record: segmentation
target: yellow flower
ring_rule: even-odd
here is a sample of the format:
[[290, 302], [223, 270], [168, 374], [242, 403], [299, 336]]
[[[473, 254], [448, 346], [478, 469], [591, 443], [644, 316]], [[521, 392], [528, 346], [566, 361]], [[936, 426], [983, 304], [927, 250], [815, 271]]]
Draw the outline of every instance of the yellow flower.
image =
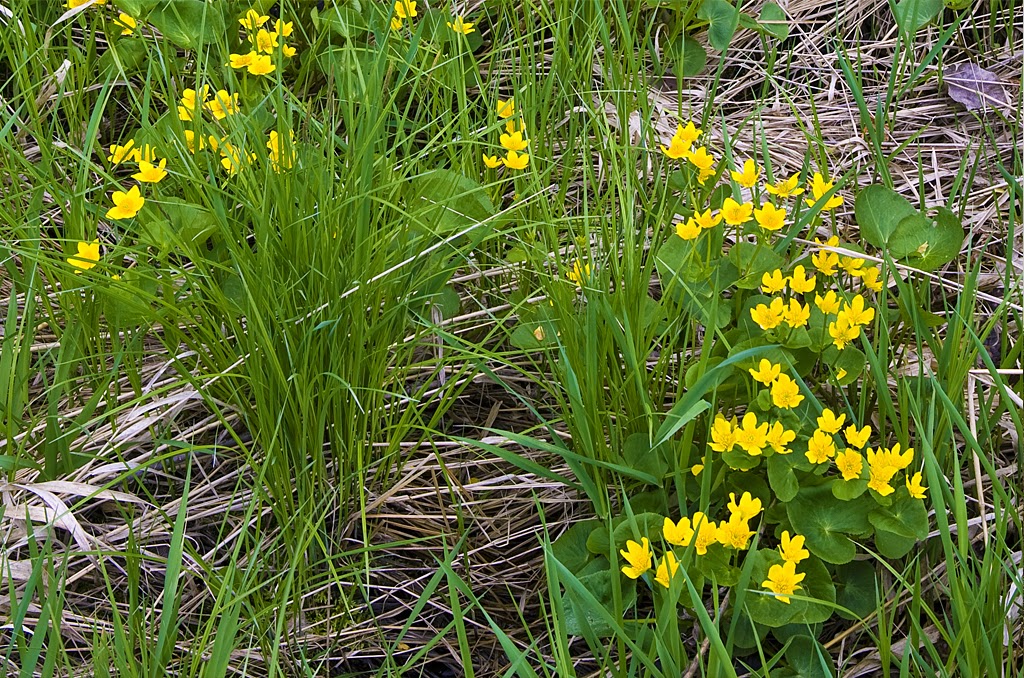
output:
[[77, 243], [77, 254], [67, 258], [67, 263], [74, 267], [76, 273], [95, 267], [100, 258], [100, 244], [98, 240], [90, 242], [81, 241]]
[[132, 160], [137, 161], [139, 152], [135, 145], [134, 139], [129, 139], [125, 145], [120, 145], [114, 144], [109, 147], [110, 155], [108, 155], [107, 160], [115, 165], [119, 164], [127, 160]]
[[278, 34], [261, 28], [254, 36], [249, 36], [249, 41], [255, 46], [257, 51], [261, 53], [270, 54], [278, 45]]
[[882, 291], [883, 283], [880, 277], [881, 270], [876, 266], [872, 266], [864, 269], [861, 275], [861, 281], [866, 288], [874, 292]]
[[114, 21], [114, 25], [123, 26], [120, 35], [124, 36], [132, 35], [137, 26], [137, 20], [125, 13], [119, 13], [118, 19]]
[[232, 175], [239, 173], [247, 162], [254, 159], [255, 154], [251, 153], [247, 156], [239, 149], [232, 144], [225, 142], [220, 145], [219, 150], [222, 156], [221, 165]]
[[114, 191], [112, 195], [112, 199], [114, 206], [107, 211], [106, 217], [115, 220], [131, 218], [137, 215], [144, 205], [145, 199], [141, 196], [138, 185], [134, 185], [128, 192]]
[[622, 572], [632, 579], [637, 579], [646, 572], [651, 569], [653, 556], [650, 547], [650, 543], [647, 537], [642, 537], [642, 543], [638, 543], [632, 540], [626, 541], [626, 550], [620, 550], [620, 553], [626, 561], [628, 565], [621, 568]]
[[745, 188], [751, 188], [756, 184], [759, 173], [759, 171], [753, 159], [747, 159], [744, 164], [742, 172], [734, 170], [730, 172], [732, 179]]
[[753, 531], [749, 529], [748, 523], [738, 515], [734, 515], [727, 521], [722, 521], [718, 526], [716, 532], [716, 538], [718, 542], [727, 547], [739, 550], [746, 549]]
[[730, 452], [738, 442], [737, 435], [734, 424], [720, 414], [717, 414], [710, 433], [712, 442], [708, 444], [714, 451], [721, 452]]
[[197, 137], [195, 132], [192, 130], [185, 130], [184, 133], [186, 145], [190, 153], [195, 154], [199, 150], [205, 149], [206, 144], [204, 138], [201, 136], [198, 137], [198, 149], [196, 143]]
[[880, 495], [884, 497], [892, 494], [895, 490], [889, 483], [895, 473], [891, 467], [878, 467], [870, 465], [868, 488], [876, 492]]
[[590, 277], [591, 272], [591, 268], [590, 264], [583, 264], [578, 258], [574, 263], [572, 269], [567, 272], [567, 277], [578, 287], [582, 287], [583, 283]]
[[809, 553], [804, 547], [806, 538], [802, 535], [796, 534], [791, 537], [788, 531], [783, 531], [781, 539], [781, 543], [779, 547], [780, 554], [785, 562], [790, 562], [795, 565], [809, 557]]
[[468, 35], [475, 31], [473, 22], [465, 22], [461, 16], [457, 16], [454, 22], [446, 22], [449, 28], [456, 33]]
[[776, 208], [771, 202], [763, 202], [761, 209], [754, 209], [754, 216], [760, 227], [768, 231], [775, 231], [779, 230], [784, 226], [786, 214], [785, 208]]
[[145, 161], [140, 161], [139, 166], [139, 172], [131, 176], [141, 183], [157, 183], [166, 177], [168, 173], [165, 170], [167, 160], [165, 158], [160, 160], [159, 164], [155, 164]]
[[248, 66], [247, 69], [250, 74], [257, 75], [266, 75], [276, 70], [276, 66], [272, 63], [270, 55], [264, 54], [255, 57]]
[[754, 380], [768, 386], [781, 374], [781, 365], [772, 363], [767, 359], [761, 359], [757, 369], [749, 368], [748, 371]]
[[229, 66], [234, 69], [246, 68], [257, 58], [258, 54], [254, 51], [251, 51], [246, 54], [229, 54]]
[[290, 58], [294, 57], [297, 52], [296, 48], [286, 44], [282, 44], [282, 53], [286, 58]]
[[847, 305], [838, 315], [837, 320], [841, 321], [844, 320], [851, 325], [863, 326], [869, 324], [873, 321], [875, 314], [875, 309], [871, 307], [865, 308], [865, 301], [863, 296], [858, 294], [853, 297], [852, 302]]
[[416, 4], [416, 0], [397, 0], [394, 6], [394, 10], [397, 17], [401, 19], [409, 19], [417, 16]]
[[776, 453], [782, 455], [789, 454], [793, 451], [787, 447], [789, 443], [793, 442], [796, 437], [796, 432], [785, 428], [781, 422], [774, 422], [770, 428], [767, 437], [767, 441]]
[[784, 291], [789, 278], [782, 275], [781, 269], [776, 269], [770, 273], [766, 271], [762, 276], [760, 290], [766, 294], [774, 294]]
[[702, 213], [696, 209], [693, 218], [694, 220], [700, 228], [705, 230], [713, 228], [719, 224], [722, 220], [721, 214], [715, 215], [713, 216], [710, 208]]
[[765, 189], [770, 194], [785, 199], [793, 196], [797, 196], [803, 193], [803, 189], [798, 187], [800, 176], [801, 173], [797, 172], [787, 179], [780, 179], [773, 185], [766, 185]]
[[768, 579], [762, 582], [761, 586], [776, 594], [776, 599], [783, 603], [790, 604], [789, 596], [802, 588], [799, 584], [805, 577], [805, 573], [796, 573], [796, 563], [787, 561], [782, 564], [775, 564], [769, 569]]
[[793, 408], [799, 405], [805, 397], [800, 394], [799, 386], [797, 382], [785, 374], [780, 374], [776, 381], [772, 384], [770, 393], [775, 407], [786, 409]]
[[275, 22], [275, 32], [284, 37], [289, 37], [293, 32], [293, 22], [285, 22], [281, 19], [277, 19]]
[[841, 472], [843, 479], [847, 481], [858, 479], [862, 473], [863, 465], [863, 456], [857, 451], [847, 447], [844, 452], [838, 454], [835, 459], [837, 469]]
[[499, 138], [500, 143], [506, 150], [518, 152], [526, 149], [529, 144], [529, 140], [524, 139], [522, 132], [516, 131], [514, 132], [501, 134]]
[[268, 21], [270, 17], [266, 15], [260, 15], [255, 9], [249, 9], [246, 13], [245, 17], [238, 19], [239, 23], [246, 29], [250, 31], [255, 30], [263, 25]]
[[826, 250], [820, 250], [811, 255], [812, 264], [824, 275], [831, 276], [835, 274], [839, 261], [839, 254]]
[[856, 424], [852, 424], [844, 430], [844, 437], [849, 445], [859, 449], [863, 449], [869, 439], [871, 434], [871, 430], [869, 426], [865, 426], [858, 431]]
[[297, 153], [294, 147], [294, 132], [289, 129], [289, 144], [290, 152], [286, 152], [281, 143], [281, 138], [278, 131], [274, 130], [269, 133], [269, 137], [266, 146], [269, 152], [269, 157], [272, 168], [275, 172], [279, 172], [283, 169], [289, 169], [294, 166], [295, 161], [297, 157]]
[[668, 516], [664, 519], [662, 535], [666, 542], [670, 544], [684, 547], [688, 546], [694, 534], [689, 518], [684, 516], [675, 524]]
[[668, 551], [660, 561], [655, 576], [655, 581], [666, 588], [670, 588], [671, 578], [674, 577], [679, 568], [679, 564], [673, 552]]
[[745, 522], [757, 516], [762, 510], [762, 503], [760, 499], [752, 497], [751, 492], [744, 492], [737, 503], [735, 493], [729, 493], [730, 502], [726, 506], [732, 517], [738, 517]]
[[908, 474], [906, 481], [906, 486], [911, 497], [917, 499], [924, 499], [927, 488], [921, 484], [922, 482], [922, 472], [916, 472], [912, 477]]
[[676, 224], [676, 232], [679, 237], [685, 240], [695, 240], [700, 234], [702, 230], [692, 216], [687, 221], [683, 222], [681, 221]]
[[700, 135], [703, 133], [701, 129], [695, 127], [692, 121], [690, 121], [684, 126], [677, 126], [677, 130], [675, 136], [680, 138], [685, 143], [689, 146], [696, 142]]
[[156, 160], [157, 155], [157, 151], [155, 147], [145, 143], [133, 156], [133, 159], [139, 162], [152, 162]]
[[860, 326], [852, 325], [845, 321], [840, 322], [838, 319], [837, 321], [830, 323], [828, 330], [835, 346], [840, 350], [844, 349], [846, 344], [855, 340], [860, 334]]
[[835, 377], [837, 381], [841, 380], [847, 375], [847, 371], [845, 369], [841, 368], [836, 372]]
[[838, 313], [840, 306], [840, 300], [835, 291], [829, 290], [823, 297], [819, 294], [815, 294], [815, 304], [823, 314], [833, 314]]
[[686, 154], [687, 160], [703, 173], [710, 171], [715, 162], [713, 156], [710, 155], [704, 147], [700, 147]]
[[[809, 207], [813, 207], [816, 202], [832, 189], [834, 185], [832, 181], [825, 182], [821, 174], [817, 172], [813, 175], [810, 188], [814, 199], [806, 198], [805, 202]], [[843, 204], [843, 197], [838, 195], [834, 195], [826, 201], [822, 208], [825, 210], [831, 210]]]
[[706, 555], [708, 547], [717, 542], [717, 536], [718, 528], [715, 522], [707, 520], [707, 518], [702, 512], [697, 512], [693, 514], [692, 523], [694, 527], [695, 533], [694, 547], [698, 555]]
[[841, 413], [837, 418], [833, 411], [829, 408], [825, 408], [820, 416], [817, 417], [817, 424], [819, 429], [831, 435], [837, 434], [840, 430], [846, 418], [846, 413]]
[[193, 116], [197, 108], [197, 104], [202, 104], [206, 102], [209, 90], [209, 86], [204, 85], [199, 93], [190, 88], [183, 90], [180, 103], [177, 109], [180, 120], [189, 121], [193, 120]]
[[790, 286], [793, 292], [804, 294], [811, 292], [815, 289], [816, 279], [815, 275], [807, 276], [804, 266], [798, 264], [795, 268], [791, 277]]
[[822, 430], [817, 429], [808, 441], [808, 449], [805, 454], [809, 462], [817, 464], [824, 463], [836, 455], [836, 449], [832, 437]]
[[801, 327], [805, 326], [808, 322], [810, 314], [810, 305], [801, 305], [797, 299], [790, 299], [788, 307], [783, 312], [783, 319], [786, 324], [793, 328]]
[[695, 127], [691, 120], [686, 126], [678, 125], [676, 131], [671, 140], [668, 149], [663, 144], [660, 149], [672, 159], [678, 159], [685, 158], [702, 132], [701, 130]]
[[701, 462], [692, 466], [691, 471], [692, 475], [696, 477], [703, 471], [707, 457], [703, 456], [701, 458]]
[[783, 320], [783, 314], [785, 310], [784, 302], [781, 298], [777, 297], [771, 300], [770, 305], [759, 304], [750, 310], [751, 316], [755, 323], [763, 330], [775, 329]]
[[847, 273], [853, 277], [860, 277], [863, 273], [863, 268], [865, 264], [865, 260], [861, 258], [842, 256], [840, 259], [840, 267], [844, 269]]
[[507, 100], [498, 99], [496, 107], [496, 113], [500, 118], [505, 119], [511, 118], [515, 113], [515, 104], [514, 97], [511, 97]]
[[497, 155], [489, 156], [485, 153], [483, 153], [483, 161], [486, 167], [493, 169], [497, 168], [502, 166], [502, 162]]
[[746, 451], [750, 456], [757, 456], [762, 454], [763, 449], [767, 443], [768, 423], [764, 422], [759, 425], [757, 419], [756, 414], [752, 412], [745, 413], [740, 426], [736, 431], [736, 443]]
[[240, 112], [238, 97], [238, 93], [230, 94], [225, 90], [219, 90], [211, 101], [206, 102], [205, 107], [209, 110], [216, 120], [221, 120], [230, 115], [236, 114]]
[[520, 154], [515, 151], [510, 150], [505, 158], [502, 159], [503, 164], [510, 169], [517, 170], [523, 170], [528, 166], [529, 160], [529, 155], [525, 153]]
[[401, 29], [403, 24], [402, 19], [396, 16], [392, 16], [390, 20], [390, 26], [393, 31], [397, 31]]
[[[89, 0], [67, 0], [69, 1], [62, 6], [68, 9], [74, 9], [84, 4]], [[106, 4], [106, 0], [97, 0], [95, 5], [101, 5]]]
[[740, 204], [731, 197], [727, 197], [724, 202], [721, 213], [726, 223], [730, 225], [741, 225], [749, 221], [754, 208], [752, 203], [748, 202]]

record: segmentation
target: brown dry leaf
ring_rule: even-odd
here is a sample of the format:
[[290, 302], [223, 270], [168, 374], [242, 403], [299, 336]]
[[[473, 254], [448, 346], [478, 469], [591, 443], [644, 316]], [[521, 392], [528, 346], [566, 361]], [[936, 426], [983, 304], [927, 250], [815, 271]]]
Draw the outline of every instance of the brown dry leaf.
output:
[[1008, 106], [1008, 96], [1002, 86], [1003, 82], [995, 73], [981, 68], [971, 63], [963, 63], [950, 68], [944, 75], [944, 79], [948, 86], [948, 96], [955, 101], [962, 104], [969, 110], [976, 110], [984, 108], [990, 105], [997, 106]]

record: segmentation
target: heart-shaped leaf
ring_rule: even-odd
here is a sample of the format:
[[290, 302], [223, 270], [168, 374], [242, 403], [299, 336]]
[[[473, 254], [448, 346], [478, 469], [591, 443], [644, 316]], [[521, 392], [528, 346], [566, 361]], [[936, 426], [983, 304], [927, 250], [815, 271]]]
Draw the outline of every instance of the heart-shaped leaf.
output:
[[867, 187], [857, 195], [855, 202], [855, 216], [864, 240], [880, 249], [886, 246], [892, 233], [903, 218], [917, 214], [917, 210], [907, 200], [891, 189], [876, 184]]
[[709, 22], [708, 41], [717, 51], [725, 51], [728, 47], [739, 23], [739, 12], [735, 7], [725, 0], [704, 0], [697, 14], [698, 18]]

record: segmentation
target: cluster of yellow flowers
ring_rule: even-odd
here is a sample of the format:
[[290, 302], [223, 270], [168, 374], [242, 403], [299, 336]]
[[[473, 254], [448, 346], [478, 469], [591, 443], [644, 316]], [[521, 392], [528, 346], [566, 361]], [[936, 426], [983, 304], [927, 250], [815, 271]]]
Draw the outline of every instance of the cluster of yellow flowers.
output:
[[293, 32], [293, 23], [278, 19], [274, 22], [274, 31], [264, 28], [270, 17], [250, 8], [244, 17], [237, 20], [246, 31], [246, 37], [252, 48], [247, 54], [229, 54], [229, 66], [234, 69], [245, 69], [251, 74], [260, 76], [268, 75], [277, 69], [271, 58], [278, 48], [284, 57], [289, 58], [294, 57], [297, 51], [294, 47], [282, 42], [281, 38], [289, 37]]
[[503, 165], [512, 170], [525, 170], [529, 163], [529, 154], [524, 152], [530, 143], [525, 137], [525, 124], [522, 119], [518, 117], [518, 127], [516, 120], [516, 110], [514, 98], [510, 96], [508, 100], [497, 100], [496, 113], [499, 118], [506, 120], [505, 131], [500, 136], [499, 140], [502, 147], [506, 152], [505, 156], [500, 158], [496, 155], [490, 156], [484, 153], [483, 158], [484, 164], [489, 168], [497, 168]]
[[[140, 183], [158, 183], [168, 175], [166, 168], [167, 158], [162, 158], [157, 163], [157, 150], [148, 144], [138, 147], [134, 139], [129, 139], [124, 145], [110, 145], [107, 160], [115, 166], [124, 162], [134, 162], [138, 164], [138, 172], [130, 176]], [[138, 185], [134, 185], [127, 192], [115, 191], [111, 194], [114, 205], [106, 213], [106, 218], [118, 220], [132, 218], [138, 214], [145, 202]]]
[[[239, 94], [220, 89], [210, 98], [210, 86], [204, 85], [198, 92], [190, 88], [184, 90], [177, 109], [179, 120], [190, 122], [200, 120], [203, 111], [209, 112], [216, 122], [240, 113]], [[222, 137], [198, 134], [193, 130], [184, 130], [185, 142], [190, 152], [194, 154], [208, 147], [212, 150], [220, 153], [222, 166], [231, 176], [241, 171], [245, 165], [255, 159], [256, 153], [246, 153]], [[273, 143], [266, 144], [271, 151], [273, 160], [274, 154], [279, 147], [275, 132], [270, 135]], [[274, 160], [275, 171], [278, 165]]]
[[[704, 556], [715, 543], [729, 549], [746, 550], [753, 533], [748, 522], [762, 512], [762, 502], [745, 491], [738, 501], [732, 492], [727, 507], [729, 518], [718, 523], [711, 521], [703, 512], [695, 512], [692, 517], [682, 516], [677, 523], [665, 516], [662, 531], [662, 538], [668, 545], [686, 548], [692, 545], [697, 556]], [[672, 579], [679, 569], [679, 559], [670, 547], [654, 568], [654, 556], [649, 539], [643, 536], [640, 543], [628, 539], [625, 549], [619, 551], [627, 564], [620, 569], [628, 577], [636, 579], [655, 568], [655, 581], [666, 588], [670, 587]], [[772, 567], [763, 586], [777, 594], [782, 602], [790, 603], [786, 594], [794, 593], [805, 575], [795, 573], [795, 566], [810, 555], [804, 547], [805, 538], [801, 535], [791, 535], [784, 530], [778, 550], [786, 564]]]
[[[418, 16], [416, 0], [397, 0], [394, 4], [394, 12], [390, 20], [390, 26], [393, 31], [399, 31], [403, 26], [403, 20], [410, 20]], [[464, 35], [468, 35], [474, 32], [475, 22], [466, 22], [462, 16], [455, 16], [454, 21], [447, 21], [446, 23], [449, 29], [458, 34]]]

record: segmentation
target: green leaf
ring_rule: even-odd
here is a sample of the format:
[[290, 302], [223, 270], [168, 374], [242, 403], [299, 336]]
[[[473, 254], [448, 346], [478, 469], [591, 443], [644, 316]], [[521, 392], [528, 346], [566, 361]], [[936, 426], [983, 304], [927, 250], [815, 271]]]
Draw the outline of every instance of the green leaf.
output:
[[[801, 562], [797, 569], [806, 575], [794, 595], [814, 599], [810, 601], [791, 598], [788, 604], [780, 601], [768, 591], [768, 595], [753, 594], [747, 597], [747, 612], [754, 621], [777, 629], [790, 623], [815, 624], [830, 619], [832, 612], [831, 604], [835, 602], [836, 594], [831, 575], [818, 558], [811, 557]], [[776, 549], [760, 549], [752, 556], [751, 587], [758, 591], [765, 591], [761, 583], [767, 579], [770, 566], [784, 562]]]
[[894, 9], [894, 14], [898, 25], [904, 33], [912, 34], [937, 17], [943, 7], [943, 0], [899, 0]]
[[98, 59], [97, 68], [104, 73], [118, 74], [122, 73], [129, 75], [145, 69], [148, 53], [145, 41], [140, 40], [120, 39], [111, 43], [109, 48]]
[[111, 280], [108, 285], [95, 287], [97, 296], [102, 302], [104, 315], [113, 326], [120, 328], [137, 327], [153, 315], [150, 300], [156, 294], [157, 280], [150, 275], [144, 276], [140, 274], [138, 268], [131, 268], [123, 273], [120, 281]]
[[694, 564], [697, 571], [712, 580], [719, 586], [733, 586], [739, 581], [740, 569], [730, 564], [732, 551], [719, 544], [710, 545], [705, 555], [696, 557]]
[[760, 286], [763, 274], [785, 267], [785, 260], [770, 247], [757, 243], [742, 241], [733, 246], [729, 253], [728, 258], [738, 270], [740, 277], [736, 284], [737, 287], [744, 289], [753, 289]]
[[366, 17], [362, 12], [353, 7], [332, 5], [320, 11], [313, 9], [311, 13], [315, 13], [314, 24], [318, 29], [328, 31], [343, 38], [350, 39], [361, 36], [368, 32], [369, 28]]
[[354, 101], [362, 100], [366, 92], [367, 79], [374, 55], [369, 49], [346, 46], [336, 46], [323, 49], [315, 59], [315, 63], [322, 72], [329, 77], [335, 79], [343, 99]]
[[782, 455], [776, 454], [768, 458], [767, 465], [769, 483], [778, 500], [783, 503], [791, 501], [797, 494], [799, 490], [799, 483], [788, 459], [789, 455]]
[[865, 353], [855, 346], [848, 344], [841, 351], [833, 345], [828, 347], [823, 354], [824, 361], [835, 371], [846, 370], [846, 374], [838, 381], [839, 385], [844, 386], [854, 382], [859, 378], [866, 364]]
[[552, 554], [568, 569], [577, 575], [592, 558], [592, 554], [587, 550], [587, 540], [590, 533], [597, 527], [601, 527], [601, 522], [597, 520], [588, 520], [575, 523], [552, 543]]
[[514, 347], [525, 350], [535, 350], [557, 346], [558, 342], [557, 335], [559, 329], [554, 319], [544, 319], [530, 322], [519, 322], [509, 336], [509, 341]]
[[791, 669], [801, 678], [831, 678], [834, 674], [834, 661], [829, 653], [817, 640], [806, 635], [798, 635], [793, 638], [786, 649], [785, 656]]
[[493, 226], [490, 222], [496, 211], [485, 189], [477, 182], [459, 173], [444, 169], [435, 169], [423, 174], [412, 182], [412, 194], [409, 199], [409, 205], [415, 216], [416, 221], [436, 236], [445, 237], [480, 225], [467, 235], [471, 246], [479, 242], [489, 233]]
[[857, 195], [855, 202], [855, 216], [864, 240], [877, 248], [885, 248], [891, 235], [899, 223], [904, 218], [917, 213], [916, 209], [907, 200], [891, 189], [876, 184], [867, 187]]
[[761, 458], [758, 456], [751, 456], [746, 452], [739, 448], [735, 448], [731, 451], [722, 453], [721, 458], [732, 470], [746, 471], [750, 470], [758, 466]]
[[873, 510], [868, 514], [869, 522], [878, 530], [883, 530], [899, 536], [921, 540], [927, 537], [929, 528], [926, 508], [922, 500], [914, 499], [907, 494], [903, 494], [902, 498], [895, 500], [889, 507], [880, 507]]
[[659, 480], [664, 477], [668, 470], [668, 464], [657, 449], [652, 449], [647, 433], [635, 433], [628, 437], [623, 446], [623, 458], [629, 467], [650, 475]]
[[880, 529], [876, 531], [875, 538], [875, 544], [880, 554], [886, 558], [895, 559], [901, 558], [908, 554], [918, 543], [917, 539], [900, 535]]
[[[584, 635], [584, 629], [589, 628], [597, 637], [607, 637], [613, 633], [613, 628], [608, 622], [608, 613], [614, 614], [614, 599], [612, 593], [612, 576], [619, 577], [618, 573], [612, 573], [606, 561], [599, 559], [604, 565], [602, 570], [583, 574], [577, 578], [585, 588], [607, 612], [602, 614], [600, 609], [594, 609], [589, 602], [574, 594], [568, 586], [562, 600], [565, 611], [563, 619], [568, 635]], [[624, 608], [632, 605], [636, 597], [635, 581], [627, 579], [622, 583], [622, 604]]]
[[909, 257], [908, 263], [924, 270], [934, 270], [955, 259], [959, 254], [965, 235], [961, 222], [951, 211], [944, 207], [939, 209], [934, 219], [921, 214], [910, 215], [899, 222], [889, 239], [889, 253], [895, 258]]
[[830, 563], [841, 564], [851, 561], [856, 554], [856, 547], [849, 535], [867, 532], [870, 528], [867, 518], [867, 508], [863, 501], [855, 500], [844, 502], [835, 498], [832, 492], [831, 481], [818, 486], [802, 488], [794, 500], [787, 505], [787, 513], [795, 530], [806, 537], [807, 548], [815, 555]]
[[862, 479], [844, 480], [837, 478], [832, 485], [832, 491], [834, 496], [841, 501], [849, 501], [860, 496], [867, 490], [868, 480]]
[[698, 18], [710, 22], [708, 34], [709, 42], [717, 51], [725, 51], [729, 45], [738, 25], [739, 19], [739, 12], [735, 7], [725, 0], [704, 0], [697, 14]]
[[759, 17], [759, 21], [764, 30], [769, 34], [781, 40], [785, 40], [789, 36], [790, 27], [784, 10], [777, 4], [773, 2], [768, 2], [763, 6]]
[[227, 29], [223, 13], [223, 5], [204, 2], [200, 0], [169, 0], [149, 13], [146, 20], [159, 30], [163, 37], [179, 47], [195, 50], [207, 43], [222, 39]]
[[877, 609], [878, 594], [875, 568], [868, 561], [853, 561], [853, 562], [835, 567], [836, 601], [838, 605], [847, 609], [855, 616], [839, 611], [839, 615], [847, 619], [860, 618], [865, 618]]
[[159, 4], [161, 0], [114, 0], [114, 5], [125, 13], [137, 19], [141, 18], [147, 14], [155, 7]]
[[673, 61], [672, 73], [681, 78], [690, 78], [700, 74], [707, 65], [707, 53], [703, 46], [690, 35], [682, 33], [670, 50]]

